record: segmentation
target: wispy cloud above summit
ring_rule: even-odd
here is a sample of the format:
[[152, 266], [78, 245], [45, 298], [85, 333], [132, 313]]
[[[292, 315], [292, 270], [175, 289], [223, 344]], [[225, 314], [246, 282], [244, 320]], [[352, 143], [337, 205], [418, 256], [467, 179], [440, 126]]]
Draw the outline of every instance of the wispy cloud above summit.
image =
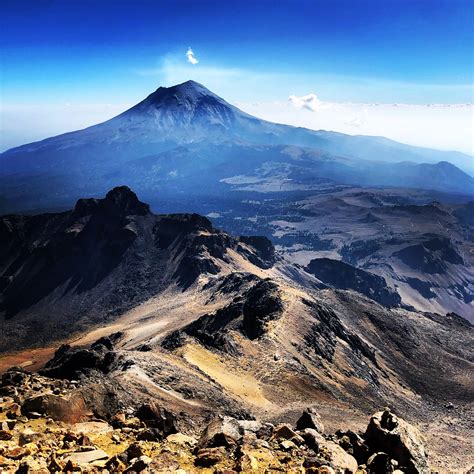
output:
[[186, 53], [187, 61], [193, 65], [195, 65], [199, 63], [199, 61], [195, 56], [193, 50], [189, 47]]

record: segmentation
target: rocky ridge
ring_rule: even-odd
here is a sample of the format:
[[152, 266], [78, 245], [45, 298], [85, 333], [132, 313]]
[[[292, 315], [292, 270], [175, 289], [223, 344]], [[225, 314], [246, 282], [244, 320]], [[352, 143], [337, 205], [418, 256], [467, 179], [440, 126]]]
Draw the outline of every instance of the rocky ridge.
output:
[[194, 214], [155, 215], [129, 188], [123, 186], [112, 189], [104, 199], [79, 199], [74, 209], [67, 212], [34, 216], [7, 215], [0, 218], [0, 316], [4, 321], [4, 330], [0, 340], [0, 352], [33, 344], [40, 345], [78, 333], [93, 325], [103, 323], [169, 288], [188, 289], [202, 275], [220, 273], [223, 267], [231, 265], [230, 252], [234, 252], [253, 265], [262, 268], [271, 268], [276, 258], [270, 241], [263, 237], [235, 237], [215, 229], [207, 218]]

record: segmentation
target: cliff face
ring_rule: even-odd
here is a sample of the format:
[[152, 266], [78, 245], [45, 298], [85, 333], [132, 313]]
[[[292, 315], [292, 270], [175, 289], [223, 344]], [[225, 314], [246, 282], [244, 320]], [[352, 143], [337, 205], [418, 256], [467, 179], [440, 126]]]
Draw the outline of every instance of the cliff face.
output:
[[104, 199], [80, 199], [73, 210], [68, 212], [30, 216], [9, 215], [0, 218], [0, 272], [1, 276], [0, 313], [3, 320], [4, 330], [0, 343], [0, 351], [22, 348], [31, 345], [40, 345], [103, 322], [172, 287], [184, 289], [189, 287], [203, 274], [218, 274], [223, 266], [229, 265], [228, 251], [232, 250], [254, 265], [267, 268], [273, 265], [274, 254], [272, 244], [265, 238], [240, 239], [216, 230], [206, 218], [193, 214], [155, 215], [126, 186], [111, 190]]
[[358, 268], [344, 262], [327, 258], [311, 259], [305, 270], [314, 275], [320, 280], [331, 287], [339, 289], [351, 289], [365, 295], [371, 299], [385, 306], [392, 307], [401, 305], [401, 299], [396, 291], [388, 287], [386, 280], [382, 277]]

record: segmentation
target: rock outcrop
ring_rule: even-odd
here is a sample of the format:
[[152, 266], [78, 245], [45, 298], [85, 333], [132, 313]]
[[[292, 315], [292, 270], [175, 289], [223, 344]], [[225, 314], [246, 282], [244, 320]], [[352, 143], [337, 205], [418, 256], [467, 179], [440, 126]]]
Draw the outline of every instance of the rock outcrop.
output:
[[113, 350], [115, 343], [119, 341], [123, 334], [119, 332], [99, 339], [88, 348], [74, 348], [69, 345], [61, 345], [52, 358], [41, 372], [44, 375], [57, 378], [74, 380], [80, 378], [81, 375], [88, 375], [93, 371], [98, 371], [104, 373], [108, 373], [116, 362], [117, 356]]
[[401, 299], [398, 293], [393, 289], [388, 286], [384, 278], [356, 267], [344, 262], [327, 258], [312, 259], [305, 270], [314, 275], [324, 283], [331, 287], [339, 289], [350, 289], [359, 292], [385, 306], [391, 307], [400, 305]]
[[230, 292], [239, 294], [229, 304], [210, 314], [206, 314], [182, 329], [167, 336], [162, 343], [163, 348], [173, 349], [181, 345], [185, 342], [184, 336], [194, 337], [204, 345], [235, 354], [239, 352], [229, 333], [232, 330], [237, 330], [251, 340], [261, 337], [265, 332], [268, 324], [282, 315], [283, 309], [283, 303], [279, 294], [278, 286], [271, 280], [243, 274], [234, 273], [215, 285], [215, 292]]
[[37, 345], [44, 345], [105, 322], [176, 284], [184, 291], [192, 285], [202, 276], [219, 274], [222, 268], [231, 265], [230, 252], [238, 255], [251, 266], [268, 269], [276, 262], [273, 244], [266, 237], [235, 237], [215, 229], [207, 218], [194, 214], [154, 215], [147, 204], [140, 202], [135, 193], [124, 185], [110, 191], [104, 199], [80, 199], [73, 210], [61, 213], [32, 216], [9, 215], [0, 217], [0, 318], [3, 328], [0, 338], [0, 352]]
[[463, 260], [450, 240], [444, 237], [435, 237], [417, 244], [409, 246], [393, 254], [412, 269], [420, 271], [427, 274], [441, 274], [445, 273], [448, 263], [456, 265], [463, 264]]
[[373, 414], [364, 436], [367, 444], [374, 453], [383, 452], [398, 463], [398, 467], [408, 474], [429, 474], [430, 471], [423, 441], [420, 432], [414, 427], [402, 419], [393, 414], [389, 409]]

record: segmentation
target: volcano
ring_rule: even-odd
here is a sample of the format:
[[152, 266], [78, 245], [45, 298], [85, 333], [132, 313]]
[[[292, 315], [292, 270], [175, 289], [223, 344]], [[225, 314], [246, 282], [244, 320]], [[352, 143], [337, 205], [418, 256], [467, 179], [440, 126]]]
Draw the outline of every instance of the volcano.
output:
[[451, 153], [412, 147], [376, 137], [354, 137], [333, 132], [308, 130], [261, 120], [242, 111], [193, 80], [171, 87], [160, 87], [141, 102], [116, 117], [97, 125], [8, 150], [0, 156], [0, 186], [4, 212], [69, 206], [83, 194], [100, 195], [107, 189], [124, 183], [133, 187], [149, 198], [157, 192], [172, 197], [184, 192], [188, 196], [219, 196], [233, 190], [236, 182], [251, 181], [292, 182], [292, 190], [317, 188], [323, 183], [358, 185], [399, 186], [474, 194], [474, 179], [449, 162], [453, 157]]

